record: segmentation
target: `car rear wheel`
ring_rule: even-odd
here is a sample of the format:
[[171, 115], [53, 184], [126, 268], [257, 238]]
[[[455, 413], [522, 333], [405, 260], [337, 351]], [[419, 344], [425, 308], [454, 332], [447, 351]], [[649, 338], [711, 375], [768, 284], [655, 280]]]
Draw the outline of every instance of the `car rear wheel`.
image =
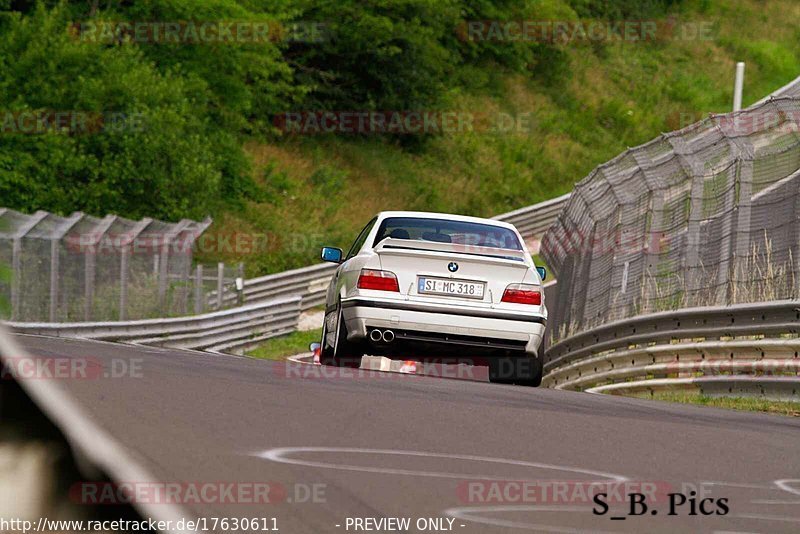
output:
[[362, 354], [358, 350], [357, 346], [347, 341], [347, 331], [343, 316], [341, 305], [337, 308], [336, 325], [336, 333], [332, 347], [326, 343], [327, 337], [327, 321], [324, 321], [320, 359], [320, 363], [331, 366], [342, 367], [356, 368], [360, 367]]
[[323, 321], [323, 325], [320, 346], [320, 363], [324, 365], [333, 365], [332, 361], [333, 355], [333, 346], [328, 344], [328, 336], [327, 325], [328, 321], [326, 316]]
[[542, 383], [543, 367], [542, 362], [540, 358], [533, 358], [522, 356], [513, 356], [511, 357], [500, 357], [491, 359], [489, 363], [489, 380], [494, 383], [502, 383], [533, 387], [538, 387]]

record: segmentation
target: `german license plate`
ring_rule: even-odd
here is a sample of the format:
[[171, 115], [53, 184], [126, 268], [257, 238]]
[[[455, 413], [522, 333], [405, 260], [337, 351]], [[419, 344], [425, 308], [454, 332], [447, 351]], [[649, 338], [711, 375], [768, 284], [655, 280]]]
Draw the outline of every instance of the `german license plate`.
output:
[[418, 277], [418, 294], [430, 294], [452, 296], [480, 299], [484, 297], [485, 284], [481, 282], [471, 282], [459, 280], [422, 277]]

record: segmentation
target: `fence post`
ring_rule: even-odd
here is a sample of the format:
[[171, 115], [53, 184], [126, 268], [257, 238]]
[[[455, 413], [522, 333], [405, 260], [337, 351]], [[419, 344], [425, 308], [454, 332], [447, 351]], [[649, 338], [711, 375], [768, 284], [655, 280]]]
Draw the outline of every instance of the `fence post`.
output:
[[700, 226], [703, 216], [703, 209], [705, 176], [701, 169], [695, 166], [696, 161], [692, 160], [694, 176], [690, 176], [691, 184], [689, 203], [690, 208], [687, 225], [684, 274], [686, 290], [683, 306], [694, 306], [698, 291], [702, 288], [702, 265], [700, 256], [701, 230]]
[[94, 295], [95, 273], [96, 261], [95, 252], [95, 248], [93, 245], [85, 254], [84, 290], [84, 321], [90, 321], [92, 316], [93, 301]]
[[120, 290], [119, 313], [119, 320], [122, 321], [127, 320], [128, 294], [129, 257], [129, 249], [128, 245], [123, 245], [121, 249], [120, 264]]
[[20, 278], [21, 270], [21, 258], [22, 246], [20, 238], [14, 238], [12, 242], [12, 269], [11, 292], [11, 320], [14, 321], [19, 319], [20, 298], [21, 282]]
[[84, 321], [90, 321], [92, 317], [94, 295], [95, 291], [96, 255], [106, 233], [111, 227], [117, 219], [117, 216], [112, 215], [108, 215], [96, 224], [89, 235], [91, 236], [91, 244], [85, 256], [85, 290]]
[[205, 296], [203, 292], [203, 266], [199, 263], [196, 267], [194, 282], [194, 310], [195, 314], [199, 314], [203, 313], [204, 301]]
[[224, 270], [224, 262], [219, 262], [217, 271], [217, 309], [219, 310], [223, 309]]
[[166, 296], [169, 272], [168, 268], [169, 258], [169, 244], [162, 235], [162, 240], [165, 240], [161, 247], [161, 252], [159, 256], [159, 268], [158, 291], [159, 306], [162, 316], [164, 316], [166, 311]]
[[49, 215], [46, 211], [38, 210], [35, 215], [29, 217], [27, 221], [19, 228], [13, 237], [12, 246], [12, 281], [11, 288], [12, 320], [19, 320], [20, 314], [21, 292], [22, 288], [21, 283], [21, 279], [22, 267], [21, 269], [22, 240], [33, 228]]
[[50, 290], [49, 313], [49, 322], [56, 322], [59, 294], [58, 276], [59, 272], [59, 239], [52, 239], [50, 242]]
[[185, 257], [182, 257], [181, 280], [181, 293], [180, 308], [181, 315], [186, 315], [188, 312], [188, 304], [190, 291], [189, 286], [192, 278], [191, 273], [191, 258], [187, 261]]
[[[753, 159], [739, 159], [739, 194], [736, 225], [735, 254], [733, 273], [733, 284], [737, 284], [742, 280], [748, 280], [748, 274], [744, 270], [750, 254], [751, 234], [751, 207], [753, 172]], [[737, 294], [738, 287], [732, 289], [733, 296]], [[737, 304], [732, 298], [731, 304]]]
[[[731, 292], [731, 270], [735, 267], [731, 258], [735, 256], [735, 246], [733, 242], [733, 231], [736, 202], [736, 189], [738, 170], [738, 165], [735, 160], [732, 165], [725, 171], [727, 175], [723, 200], [723, 212], [719, 215], [722, 221], [722, 238], [720, 246], [720, 261], [717, 276], [717, 289], [713, 292], [714, 300], [710, 305], [730, 304]], [[730, 143], [733, 152], [735, 148], [734, 143]]]
[[129, 231], [125, 239], [121, 241], [121, 247], [120, 251], [121, 255], [120, 270], [120, 320], [127, 320], [129, 315], [128, 312], [128, 283], [130, 275], [130, 256], [140, 250], [137, 243], [140, 235], [152, 222], [152, 218], [143, 218]]

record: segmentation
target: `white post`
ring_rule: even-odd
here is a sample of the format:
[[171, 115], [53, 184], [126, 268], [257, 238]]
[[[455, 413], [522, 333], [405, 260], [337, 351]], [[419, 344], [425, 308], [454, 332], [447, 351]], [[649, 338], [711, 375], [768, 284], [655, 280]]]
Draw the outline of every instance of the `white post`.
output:
[[199, 263], [196, 268], [196, 271], [194, 283], [194, 314], [200, 314], [203, 312], [204, 306], [203, 280], [203, 266]]
[[733, 104], [733, 111], [736, 112], [741, 110], [742, 104], [742, 97], [744, 77], [745, 63], [743, 62], [737, 62], [736, 66], [735, 77], [734, 97]]
[[222, 310], [224, 302], [223, 303], [224, 283], [224, 268], [225, 264], [222, 262], [218, 262], [217, 283], [217, 310]]

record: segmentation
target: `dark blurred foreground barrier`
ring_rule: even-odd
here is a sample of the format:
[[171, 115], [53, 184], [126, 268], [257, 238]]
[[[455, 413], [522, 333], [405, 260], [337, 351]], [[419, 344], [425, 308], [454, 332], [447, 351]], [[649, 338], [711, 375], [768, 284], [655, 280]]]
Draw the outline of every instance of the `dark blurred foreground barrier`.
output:
[[[142, 465], [138, 457], [94, 422], [77, 403], [52, 380], [6, 376], [0, 382], [0, 490], [0, 494], [10, 497], [0, 502], [0, 517], [31, 522], [30, 530], [45, 530], [44, 518], [53, 521], [86, 520], [121, 520], [141, 522], [148, 518], [171, 525], [165, 532], [179, 532], [181, 518], [192, 517], [183, 507], [172, 503], [153, 503], [137, 499], [134, 504], [123, 503], [111, 505], [78, 503], [69, 492], [76, 484], [136, 481], [156, 487], [158, 479]], [[18, 346], [2, 325], [0, 325], [0, 367], [12, 362], [13, 368], [36, 368], [37, 360]]]
[[546, 353], [544, 386], [559, 389], [620, 394], [646, 393], [664, 389], [694, 391], [713, 396], [753, 396], [779, 400], [800, 399], [800, 301], [780, 301], [767, 303], [695, 308], [649, 314], [610, 323], [586, 331], [555, 344]]

